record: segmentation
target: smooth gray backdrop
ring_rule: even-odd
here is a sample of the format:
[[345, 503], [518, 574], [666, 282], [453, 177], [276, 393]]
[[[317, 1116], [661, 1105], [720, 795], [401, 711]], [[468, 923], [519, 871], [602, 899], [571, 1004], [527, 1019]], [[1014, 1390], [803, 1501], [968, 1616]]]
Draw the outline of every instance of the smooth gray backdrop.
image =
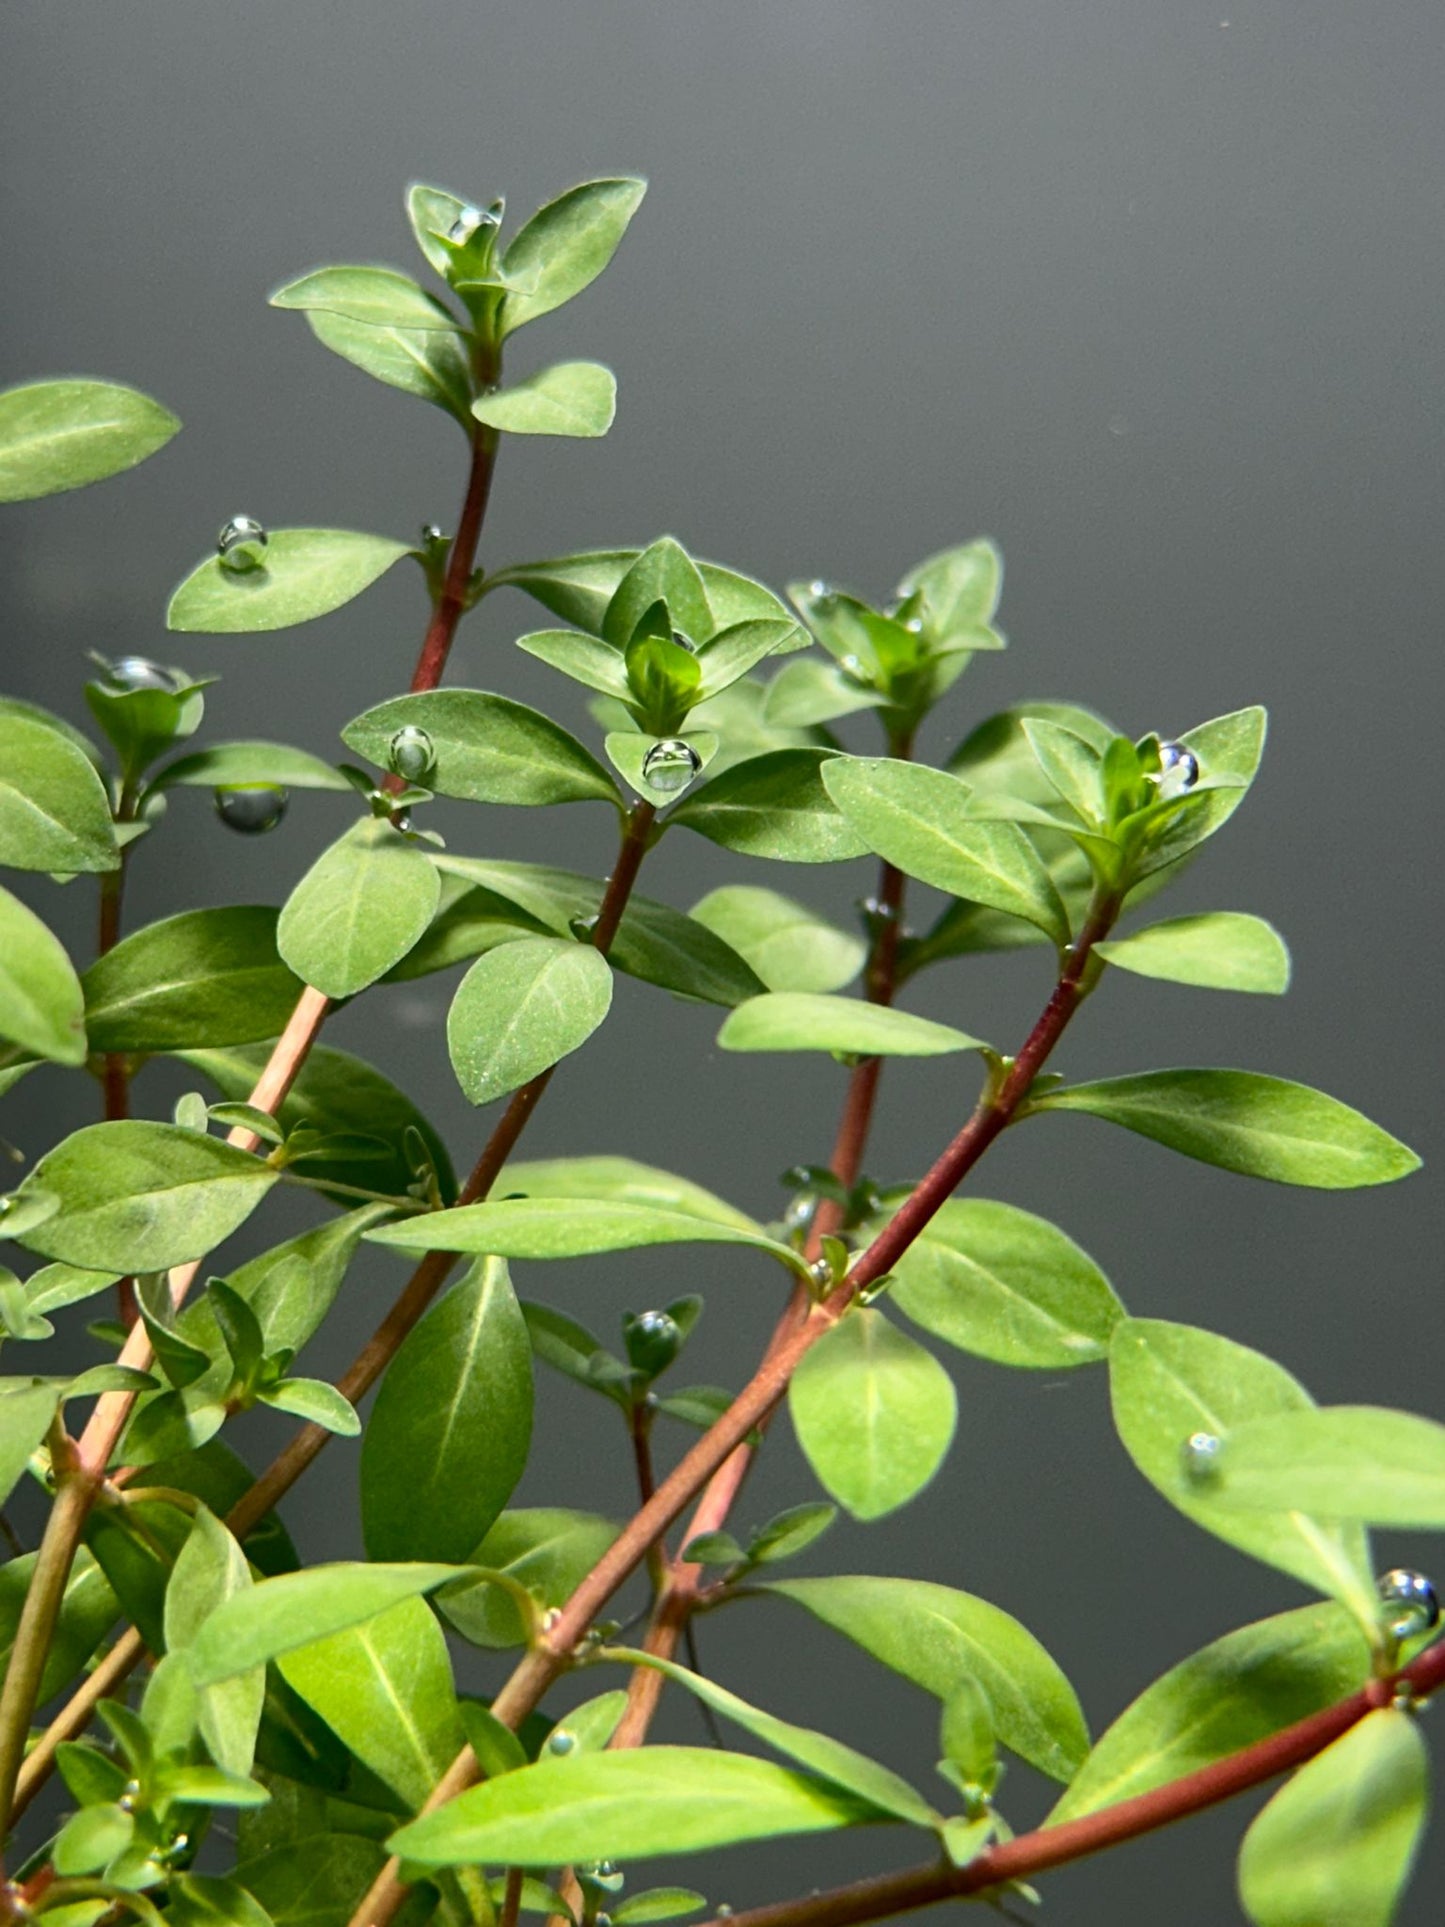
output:
[[[612, 271], [574, 307], [518, 338], [512, 368], [593, 355], [617, 369], [621, 411], [604, 444], [507, 444], [482, 552], [488, 563], [676, 533], [696, 550], [771, 581], [822, 574], [879, 597], [924, 553], [986, 531], [1005, 549], [1007, 656], [979, 659], [928, 736], [940, 755], [978, 716], [1023, 695], [1083, 698], [1133, 730], [1174, 730], [1256, 699], [1273, 708], [1272, 745], [1250, 805], [1175, 890], [1170, 909], [1237, 907], [1273, 917], [1295, 948], [1297, 985], [1282, 1004], [1116, 980], [1097, 997], [1061, 1059], [1073, 1076], [1190, 1062], [1248, 1065], [1322, 1084], [1437, 1154], [1441, 533], [1441, 17], [1433, 0], [1211, 0], [771, 0], [712, 4], [312, 0], [12, 0], [0, 29], [4, 381], [75, 372], [134, 381], [178, 410], [186, 433], [139, 474], [2, 520], [4, 685], [78, 715], [84, 649], [144, 651], [217, 675], [208, 732], [281, 735], [333, 755], [340, 723], [405, 684], [425, 612], [409, 571], [329, 620], [272, 639], [166, 641], [164, 598], [230, 513], [401, 533], [456, 517], [461, 441], [441, 417], [339, 364], [263, 298], [276, 283], [323, 261], [411, 261], [400, 196], [413, 177], [528, 209], [589, 174], [643, 171], [653, 187]], [[1397, 1188], [1338, 1196], [1283, 1191], [1194, 1166], [1087, 1120], [1054, 1119], [1010, 1137], [977, 1186], [1055, 1217], [1106, 1266], [1133, 1311], [1207, 1324], [1283, 1358], [1320, 1397], [1442, 1409], [1438, 1187], [1430, 1168]], [[927, 1497], [876, 1527], [839, 1526], [810, 1569], [919, 1573], [978, 1591], [1024, 1617], [1071, 1670], [1097, 1729], [1163, 1667], [1242, 1620], [1301, 1602], [1297, 1587], [1188, 1528], [1138, 1480], [1111, 1436], [1102, 1374], [1016, 1376], [958, 1357], [959, 1442]], [[558, 1080], [527, 1141], [531, 1153], [618, 1149], [681, 1169], [766, 1215], [783, 1166], [827, 1155], [843, 1075], [832, 1065], [727, 1058], [712, 1047], [717, 1014], [620, 982], [615, 1021]], [[929, 1778], [936, 1745], [928, 1702], [780, 1607], [757, 1605], [703, 1626], [705, 1656], [723, 1680]], [[244, 842], [188, 793], [134, 864], [130, 927], [192, 901], [278, 900], [346, 815], [335, 798], [298, 797], [279, 835]], [[1237, 1916], [1231, 1860], [1250, 1802], [1048, 1880], [1049, 1919], [1210, 1927]], [[562, 1269], [522, 1285], [600, 1322], [684, 1286], [710, 1295], [690, 1376], [739, 1383], [771, 1319], [777, 1286], [761, 1264], [651, 1258]], [[452, 1087], [441, 1037], [447, 979], [371, 996], [333, 1028], [422, 1096], [467, 1162], [485, 1129]], [[602, 1409], [553, 1382], [524, 1499], [627, 1507], [626, 1461]], [[736, 1907], [914, 1858], [913, 1844], [869, 1834], [734, 1855], [691, 1874]], [[887, 1071], [870, 1168], [888, 1180], [918, 1172], [968, 1109], [973, 1074], [949, 1060]], [[724, 877], [782, 886], [846, 919], [868, 866], [783, 873], [676, 834], [649, 865], [645, 889], [685, 907]], [[1047, 991], [1041, 955], [953, 967], [921, 985], [916, 1005], [1011, 1046]], [[445, 812], [453, 847], [606, 869], [605, 812]], [[509, 647], [536, 613], [501, 595], [462, 634], [452, 679], [545, 702], [585, 729], [579, 694]], [[354, 1550], [354, 1447], [335, 1446], [286, 1512], [313, 1557]], [[33, 1151], [93, 1113], [81, 1080], [33, 1079], [0, 1110], [0, 1130]], [[745, 1525], [814, 1490], [783, 1422], [739, 1511]], [[339, 1369], [397, 1275], [379, 1257], [363, 1269], [321, 1367]], [[94, 912], [85, 882], [41, 899], [84, 955]], [[1445, 1855], [1435, 1840], [1404, 1918], [1439, 1919]], [[1043, 1812], [1043, 1787], [1016, 1768], [1004, 1804], [1020, 1826]], [[1433, 1541], [1398, 1537], [1379, 1561], [1438, 1562]], [[669, 1706], [660, 1730], [695, 1737], [690, 1709]], [[155, 1107], [181, 1086], [149, 1072]]]

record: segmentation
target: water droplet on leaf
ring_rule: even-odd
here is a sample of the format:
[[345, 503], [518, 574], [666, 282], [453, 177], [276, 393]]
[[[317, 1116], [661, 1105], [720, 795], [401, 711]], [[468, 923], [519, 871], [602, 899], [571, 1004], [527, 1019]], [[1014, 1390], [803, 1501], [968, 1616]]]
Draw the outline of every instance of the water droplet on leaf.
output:
[[1219, 1436], [1203, 1431], [1194, 1432], [1185, 1442], [1180, 1456], [1185, 1477], [1192, 1485], [1208, 1484], [1218, 1477], [1222, 1461], [1223, 1443]]
[[634, 1368], [650, 1378], [656, 1377], [672, 1363], [681, 1347], [682, 1333], [675, 1319], [666, 1311], [651, 1310], [626, 1317], [623, 1322], [624, 1340], [629, 1361]]
[[580, 942], [591, 942], [600, 924], [600, 916], [596, 914], [586, 916], [578, 915], [569, 919], [568, 927], [572, 935]]
[[1378, 1581], [1378, 1590], [1389, 1616], [1390, 1629], [1397, 1639], [1406, 1639], [1431, 1630], [1441, 1622], [1441, 1605], [1434, 1586], [1422, 1573], [1398, 1567], [1383, 1574]]
[[682, 631], [674, 628], [671, 638], [674, 644], [692, 656], [697, 654], [697, 645]]
[[839, 659], [839, 667], [845, 675], [857, 682], [871, 686], [872, 680], [866, 664], [855, 654], [848, 654]]
[[546, 1751], [551, 1754], [560, 1756], [568, 1754], [576, 1749], [577, 1741], [575, 1734], [563, 1728], [559, 1727], [550, 1734], [546, 1743]]
[[484, 210], [473, 205], [462, 208], [448, 230], [447, 239], [455, 245], [466, 245], [482, 228], [495, 228], [500, 224], [501, 212], [499, 203]]
[[654, 743], [645, 755], [642, 766], [643, 779], [654, 789], [667, 794], [679, 792], [691, 782], [701, 768], [701, 758], [695, 749], [682, 739], [664, 739]]
[[407, 725], [395, 733], [390, 740], [388, 751], [389, 766], [393, 772], [409, 781], [422, 781], [433, 766], [435, 761], [435, 749], [431, 738], [426, 731], [415, 725]]
[[273, 784], [256, 783], [218, 787], [214, 793], [215, 808], [223, 823], [236, 832], [244, 834], [262, 834], [277, 828], [288, 808], [288, 792], [283, 788]]
[[813, 1284], [821, 1290], [830, 1289], [834, 1282], [834, 1269], [828, 1257], [819, 1257], [808, 1266], [808, 1275]]
[[175, 693], [183, 686], [184, 678], [171, 669], [139, 656], [127, 656], [113, 662], [108, 666], [107, 679], [113, 686], [124, 691], [153, 690]]
[[1178, 795], [1192, 788], [1198, 781], [1200, 772], [1198, 760], [1192, 751], [1178, 742], [1169, 741], [1160, 743], [1159, 753], [1160, 767], [1159, 787], [1161, 795]]
[[264, 569], [266, 565], [266, 545], [271, 539], [254, 515], [233, 515], [216, 539], [216, 553], [221, 559], [221, 567], [234, 575], [250, 575], [255, 569]]

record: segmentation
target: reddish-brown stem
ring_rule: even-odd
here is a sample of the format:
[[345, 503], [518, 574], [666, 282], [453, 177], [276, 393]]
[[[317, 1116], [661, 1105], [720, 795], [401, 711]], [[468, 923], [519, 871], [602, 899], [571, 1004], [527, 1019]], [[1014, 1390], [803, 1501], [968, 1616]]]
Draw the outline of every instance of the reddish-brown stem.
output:
[[507, 1872], [502, 1905], [498, 1918], [498, 1927], [518, 1927], [524, 1877], [522, 1868], [511, 1868]]
[[1054, 1827], [1044, 1827], [991, 1848], [960, 1869], [936, 1862], [851, 1884], [802, 1899], [739, 1912], [726, 1927], [846, 1927], [907, 1912], [947, 1898], [960, 1897], [1021, 1881], [1191, 1816], [1306, 1763], [1403, 1687], [1423, 1699], [1445, 1684], [1445, 1645], [1443, 1641], [1420, 1656], [1393, 1681], [1375, 1680], [1355, 1694], [1235, 1754], [1149, 1792]]
[[[121, 846], [116, 869], [101, 874], [99, 881], [99, 913], [96, 957], [106, 956], [120, 940], [129, 845]], [[105, 1121], [126, 1120], [129, 1116], [129, 1061], [123, 1053], [106, 1053], [100, 1066]], [[127, 1329], [133, 1327], [139, 1314], [133, 1279], [126, 1277], [117, 1282], [117, 1311]], [[128, 783], [122, 789], [115, 821], [128, 823], [134, 819], [134, 795]]]
[[470, 472], [463, 507], [440, 590], [409, 687], [414, 695], [439, 686], [462, 614], [465, 610], [478, 541], [486, 511], [500, 439], [495, 431], [479, 425], [472, 433]]
[[[515, 1729], [567, 1667], [593, 1619], [646, 1556], [646, 1552], [780, 1401], [803, 1354], [835, 1323], [858, 1293], [885, 1276], [978, 1160], [1020, 1110], [1037, 1075], [1085, 995], [1093, 945], [1105, 936], [1119, 910], [1115, 898], [1097, 900], [1077, 940], [1070, 946], [1052, 996], [1006, 1075], [990, 1083], [970, 1118], [897, 1213], [851, 1267], [845, 1280], [801, 1321], [775, 1339], [757, 1372], [717, 1422], [684, 1456], [580, 1585], [492, 1702], [493, 1716]], [[352, 1927], [385, 1927], [401, 1906], [406, 1891], [395, 1859], [389, 1861], [353, 1915]], [[468, 1748], [453, 1762], [423, 1810], [433, 1811], [476, 1782], [476, 1761]]]

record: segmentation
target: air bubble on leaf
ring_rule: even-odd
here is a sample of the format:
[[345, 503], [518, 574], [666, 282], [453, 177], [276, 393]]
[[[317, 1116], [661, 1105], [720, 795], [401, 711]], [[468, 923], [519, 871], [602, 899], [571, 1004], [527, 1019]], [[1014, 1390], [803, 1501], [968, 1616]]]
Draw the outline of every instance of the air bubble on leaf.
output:
[[701, 757], [691, 745], [678, 737], [656, 741], [645, 755], [642, 766], [642, 777], [653, 789], [666, 794], [676, 793], [687, 787], [701, 769]]
[[156, 690], [175, 694], [183, 685], [184, 679], [176, 671], [139, 656], [126, 656], [108, 664], [107, 680], [115, 687], [127, 693], [140, 690]]
[[1194, 787], [1199, 778], [1200, 770], [1197, 757], [1185, 746], [1177, 742], [1167, 741], [1159, 745], [1160, 774], [1157, 780], [1161, 796], [1177, 796]]
[[406, 725], [391, 737], [388, 749], [389, 766], [394, 773], [409, 781], [422, 781], [435, 764], [435, 748], [430, 735], [423, 729], [414, 725]]
[[1182, 1467], [1186, 1481], [1196, 1485], [1209, 1484], [1219, 1476], [1224, 1443], [1217, 1435], [1204, 1431], [1194, 1432], [1185, 1442], [1181, 1454]]
[[867, 666], [858, 655], [849, 653], [839, 660], [839, 666], [843, 673], [858, 682], [871, 685], [871, 678]]
[[218, 533], [217, 552], [222, 567], [232, 574], [248, 574], [264, 567], [269, 536], [261, 522], [250, 515], [240, 514], [229, 519]]
[[917, 616], [907, 620], [903, 625], [907, 632], [913, 635], [921, 635], [923, 631], [923, 620]]
[[834, 599], [838, 593], [833, 585], [822, 579], [815, 579], [807, 585], [807, 595], [811, 601], [826, 601]]
[[560, 1756], [568, 1755], [575, 1750], [578, 1743], [575, 1734], [563, 1728], [559, 1727], [550, 1734], [545, 1745], [545, 1750], [550, 1754]]
[[1397, 1568], [1384, 1573], [1378, 1581], [1379, 1595], [1389, 1614], [1390, 1630], [1396, 1639], [1406, 1639], [1434, 1629], [1441, 1621], [1441, 1606], [1435, 1587], [1424, 1575], [1411, 1569]]
[[285, 788], [272, 784], [254, 783], [218, 787], [214, 793], [215, 808], [222, 822], [233, 831], [248, 835], [263, 834], [275, 829], [286, 813], [289, 799]]

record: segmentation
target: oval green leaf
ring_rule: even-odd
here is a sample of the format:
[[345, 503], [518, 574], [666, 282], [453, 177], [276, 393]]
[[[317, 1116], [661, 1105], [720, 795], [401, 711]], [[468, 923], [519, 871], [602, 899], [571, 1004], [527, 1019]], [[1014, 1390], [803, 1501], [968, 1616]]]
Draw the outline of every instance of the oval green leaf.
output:
[[239, 741], [217, 744], [185, 755], [161, 769], [149, 782], [148, 790], [164, 790], [175, 786], [216, 787], [231, 785], [275, 784], [289, 788], [346, 791], [352, 787], [340, 772], [322, 759], [293, 746], [262, 741]]
[[591, 438], [605, 436], [616, 413], [616, 381], [611, 371], [601, 364], [578, 361], [553, 365], [510, 387], [485, 393], [471, 404], [474, 418], [493, 428], [511, 434]]
[[1224, 1439], [1215, 1490], [1219, 1503], [1248, 1511], [1292, 1509], [1406, 1529], [1445, 1530], [1445, 1426], [1407, 1412], [1370, 1406], [1338, 1406], [1295, 1411], [1254, 1419], [1232, 1429]]
[[[507, 1575], [531, 1593], [542, 1610], [560, 1606], [609, 1549], [621, 1529], [616, 1522], [591, 1513], [552, 1508], [522, 1508], [502, 1512], [470, 1556], [469, 1563]], [[473, 1585], [450, 1587], [437, 1603], [444, 1617], [469, 1643], [491, 1651], [524, 1645], [528, 1635], [514, 1598], [503, 1587], [479, 1578]]]
[[769, 889], [734, 884], [714, 890], [692, 907], [689, 916], [709, 929], [744, 957], [770, 991], [829, 993], [841, 989], [860, 972], [867, 954], [866, 941], [840, 930], [803, 905]]
[[64, 874], [113, 870], [119, 862], [110, 806], [103, 783], [90, 759], [64, 732], [14, 708], [0, 708], [0, 867]]
[[448, 1050], [457, 1079], [470, 1102], [479, 1106], [515, 1089], [579, 1048], [604, 1021], [611, 1004], [612, 974], [605, 958], [591, 945], [545, 937], [521, 939], [484, 954], [465, 975], [452, 1002], [447, 1021]]
[[1095, 951], [1113, 965], [1142, 976], [1201, 987], [1259, 994], [1283, 994], [1290, 982], [1290, 955], [1281, 937], [1264, 919], [1241, 913], [1218, 912], [1179, 918], [1156, 924], [1128, 936], [1095, 944]]
[[365, 712], [342, 731], [343, 742], [382, 769], [390, 768], [390, 743], [398, 731], [409, 726], [427, 732], [435, 752], [434, 766], [419, 780], [439, 794], [490, 803], [533, 805], [595, 799], [618, 802], [617, 788], [598, 761], [564, 729], [542, 713], [506, 698], [473, 690], [445, 689], [395, 699]]
[[425, 332], [436, 330], [456, 332], [457, 320], [442, 304], [410, 278], [393, 270], [366, 266], [338, 266], [316, 270], [280, 287], [268, 298], [271, 306], [281, 309], [327, 312], [373, 326]]
[[26, 500], [82, 487], [130, 469], [160, 449], [179, 431], [181, 421], [158, 403], [129, 386], [87, 379], [64, 379], [32, 383], [0, 392], [0, 502]]
[[868, 841], [840, 814], [824, 784], [824, 770], [836, 757], [833, 752], [804, 748], [773, 750], [732, 765], [690, 795], [671, 813], [670, 822], [685, 825], [724, 847], [749, 855], [792, 862], [833, 862], [865, 853]]
[[347, 998], [379, 979], [413, 947], [429, 925], [440, 896], [440, 880], [421, 847], [394, 829], [384, 817], [363, 819], [320, 856], [289, 897], [277, 925], [277, 944], [283, 960], [305, 981], [331, 998]]
[[82, 1064], [88, 1055], [82, 987], [63, 945], [38, 916], [7, 891], [0, 889], [0, 1035], [37, 1056], [68, 1065]]
[[375, 326], [327, 312], [309, 312], [306, 318], [314, 337], [332, 352], [384, 384], [421, 398], [444, 410], [470, 434], [472, 425], [469, 413], [472, 384], [465, 346], [461, 334]]
[[564, 304], [590, 284], [607, 267], [646, 191], [646, 181], [638, 177], [603, 178], [576, 186], [539, 209], [518, 232], [505, 251], [503, 263], [507, 277], [518, 286], [504, 300], [500, 319], [503, 336]]
[[588, 1198], [578, 1200], [543, 1197], [464, 1206], [425, 1214], [381, 1227], [368, 1234], [372, 1241], [405, 1251], [449, 1250], [524, 1259], [555, 1259], [675, 1243], [720, 1243], [750, 1246], [776, 1256], [796, 1270], [802, 1263], [794, 1249], [733, 1224], [650, 1206]]
[[742, 1052], [817, 1050], [857, 1056], [931, 1056], [983, 1047], [978, 1040], [950, 1027], [904, 1011], [858, 999], [791, 991], [770, 993], [743, 1002], [731, 1012], [718, 1033], [717, 1042], [722, 1048]]
[[271, 530], [263, 567], [242, 573], [226, 569], [217, 556], [202, 563], [175, 590], [166, 613], [170, 630], [193, 633], [253, 633], [283, 629], [323, 616], [352, 601], [409, 552], [408, 545], [387, 538], [346, 530], [291, 528]]
[[90, 966], [82, 979], [92, 1046], [97, 1052], [149, 1052], [244, 1043], [279, 1035], [305, 986], [281, 960], [276, 949], [277, 910], [266, 906], [239, 906], [184, 912], [135, 932]]

